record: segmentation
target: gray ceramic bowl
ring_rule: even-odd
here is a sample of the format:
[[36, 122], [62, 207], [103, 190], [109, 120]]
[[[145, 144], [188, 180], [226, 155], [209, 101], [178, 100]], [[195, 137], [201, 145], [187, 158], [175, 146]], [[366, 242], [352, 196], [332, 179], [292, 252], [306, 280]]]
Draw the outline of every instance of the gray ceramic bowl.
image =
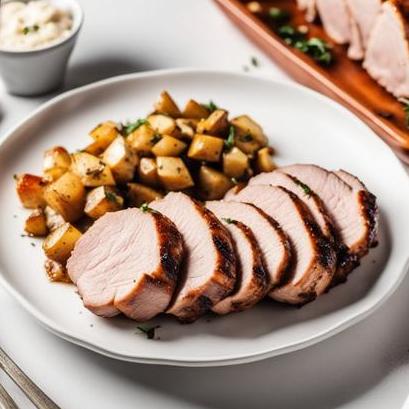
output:
[[10, 51], [0, 50], [0, 74], [5, 84], [7, 91], [12, 94], [24, 96], [31, 96], [43, 94], [54, 90], [61, 86], [64, 79], [67, 63], [74, 46], [83, 21], [83, 13], [81, 8], [76, 0], [48, 0], [57, 7], [69, 10], [72, 14], [73, 18], [73, 29], [68, 37], [59, 42], [43, 48], [27, 51]]

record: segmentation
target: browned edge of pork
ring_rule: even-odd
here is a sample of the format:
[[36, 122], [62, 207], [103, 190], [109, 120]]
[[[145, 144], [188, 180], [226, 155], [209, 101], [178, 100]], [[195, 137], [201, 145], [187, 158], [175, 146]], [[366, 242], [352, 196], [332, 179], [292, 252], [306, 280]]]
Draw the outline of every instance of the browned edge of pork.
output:
[[[217, 260], [214, 274], [211, 280], [214, 286], [207, 285], [207, 290], [197, 289], [195, 294], [191, 295], [192, 302], [188, 306], [182, 307], [176, 311], [171, 310], [173, 302], [171, 302], [167, 312], [177, 316], [179, 321], [185, 323], [190, 323], [196, 320], [201, 316], [210, 311], [213, 306], [226, 297], [233, 291], [236, 283], [236, 257], [231, 237], [229, 232], [211, 211], [203, 206], [199, 201], [191, 198], [194, 203], [196, 208], [206, 221], [210, 229], [210, 231], [217, 253]], [[184, 280], [181, 280], [173, 298], [175, 300], [180, 289], [184, 285]]]

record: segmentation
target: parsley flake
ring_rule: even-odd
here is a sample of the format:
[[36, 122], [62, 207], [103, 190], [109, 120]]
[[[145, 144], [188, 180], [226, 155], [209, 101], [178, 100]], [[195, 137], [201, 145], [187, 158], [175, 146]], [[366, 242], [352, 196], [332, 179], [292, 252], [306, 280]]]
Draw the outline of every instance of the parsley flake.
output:
[[139, 119], [134, 122], [129, 123], [121, 125], [123, 126], [124, 132], [127, 136], [128, 135], [133, 132], [141, 126], [145, 124], [149, 123], [147, 119], [143, 118]]
[[268, 12], [269, 17], [275, 22], [278, 22], [282, 23], [289, 20], [290, 16], [290, 14], [288, 11], [280, 9], [281, 8], [275, 7], [271, 7]]
[[312, 191], [309, 186], [305, 184], [299, 180], [298, 179], [294, 179], [295, 183], [301, 187], [306, 195], [309, 196], [312, 194]]
[[236, 221], [230, 218], [222, 218], [222, 220], [223, 220], [228, 224], [234, 224], [235, 222]]
[[142, 333], [146, 335], [147, 339], [155, 339], [155, 333], [156, 329], [158, 329], [161, 327], [158, 325], [156, 326], [148, 327], [138, 326], [137, 329]]
[[148, 203], [144, 202], [146, 203], [144, 203], [139, 207], [142, 211], [143, 213], [150, 212], [153, 210], [149, 207]]
[[211, 99], [208, 104], [201, 104], [204, 108], [208, 109], [210, 112], [211, 113], [218, 109], [218, 107]]
[[234, 146], [235, 130], [234, 126], [230, 126], [229, 131], [228, 137], [227, 138], [224, 142], [224, 147], [227, 152], [231, 150], [233, 147]]

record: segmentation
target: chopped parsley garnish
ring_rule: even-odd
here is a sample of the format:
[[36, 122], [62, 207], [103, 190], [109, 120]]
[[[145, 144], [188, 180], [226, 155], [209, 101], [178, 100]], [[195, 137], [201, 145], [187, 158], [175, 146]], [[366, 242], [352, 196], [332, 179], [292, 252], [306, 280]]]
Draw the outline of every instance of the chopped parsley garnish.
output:
[[13, 179], [17, 181], [18, 180], [18, 176], [19, 175], [15, 174], [13, 175]]
[[107, 191], [105, 192], [105, 196], [108, 201], [116, 203], [117, 201], [117, 197], [113, 192]]
[[138, 326], [137, 329], [142, 333], [146, 335], [147, 339], [155, 339], [155, 330], [161, 327], [158, 325], [156, 326], [148, 327]]
[[253, 140], [253, 139], [252, 135], [248, 133], [248, 134], [243, 135], [239, 137], [239, 140], [242, 142], [249, 142]]
[[152, 145], [154, 145], [162, 139], [162, 136], [159, 134], [155, 134], [151, 139], [150, 141]]
[[144, 202], [146, 203], [144, 203], [139, 207], [144, 213], [149, 212], [152, 210], [149, 206], [148, 203]]
[[128, 135], [133, 132], [141, 126], [148, 123], [148, 120], [144, 118], [140, 118], [142, 119], [139, 119], [134, 122], [123, 124], [123, 128], [126, 135]]
[[229, 131], [228, 137], [227, 138], [224, 142], [224, 147], [227, 152], [231, 150], [233, 148], [234, 144], [235, 130], [234, 126], [230, 126]]
[[218, 109], [218, 107], [211, 99], [208, 104], [200, 104], [204, 107], [210, 111], [211, 113]]
[[252, 58], [251, 56], [251, 63], [254, 67], [258, 67], [259, 66], [259, 62], [257, 58], [253, 56]]
[[224, 220], [227, 224], [231, 224], [235, 223], [235, 220], [234, 220], [230, 218], [222, 218], [222, 220]]
[[23, 34], [26, 35], [33, 32], [37, 32], [38, 31], [40, 27], [36, 24], [32, 26], [25, 26], [23, 29]]
[[409, 128], [409, 99], [405, 98], [400, 98], [399, 100], [403, 105], [403, 110], [405, 114], [405, 123], [407, 128]]
[[275, 22], [279, 22], [281, 23], [289, 20], [290, 16], [290, 14], [288, 11], [280, 9], [281, 8], [275, 7], [271, 7], [268, 12], [269, 17]]
[[301, 187], [306, 195], [309, 196], [312, 194], [312, 191], [309, 186], [305, 184], [297, 179], [294, 179], [295, 183]]

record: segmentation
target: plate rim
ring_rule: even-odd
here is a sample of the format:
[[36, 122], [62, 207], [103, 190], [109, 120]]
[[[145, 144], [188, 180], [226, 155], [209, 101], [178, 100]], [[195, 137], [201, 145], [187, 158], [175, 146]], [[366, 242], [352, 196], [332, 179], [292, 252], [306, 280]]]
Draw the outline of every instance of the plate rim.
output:
[[[319, 333], [282, 346], [271, 350], [265, 350], [238, 356], [223, 356], [213, 359], [206, 357], [199, 359], [189, 357], [176, 359], [168, 358], [144, 357], [116, 352], [112, 349], [108, 349], [94, 342], [89, 342], [84, 337], [71, 334], [57, 323], [41, 312], [15, 288], [7, 280], [0, 269], [0, 285], [31, 315], [44, 327], [53, 334], [67, 341], [111, 358], [130, 362], [187, 367], [211, 367], [241, 364], [253, 362], [303, 349], [323, 341], [339, 333], [365, 319], [383, 305], [397, 289], [409, 270], [409, 254], [399, 275], [394, 283], [382, 297], [368, 306], [364, 306], [361, 311], [352, 317], [339, 320]], [[234, 76], [247, 79], [251, 78], [266, 81], [279, 86], [289, 87], [320, 100], [349, 115], [356, 122], [378, 137], [367, 125], [344, 107], [326, 96], [297, 83], [286, 80], [270, 78], [266, 73], [250, 74], [232, 70], [181, 68], [172, 68], [126, 74], [108, 78], [66, 91], [54, 97], [42, 104], [27, 115], [14, 126], [6, 131], [0, 142], [0, 155], [6, 144], [11, 143], [13, 134], [26, 123], [42, 112], [60, 101], [96, 88], [123, 81], [172, 75], [179, 75], [188, 74], [213, 76], [218, 75]], [[385, 142], [379, 138], [378, 142], [384, 145], [394, 162], [399, 167], [401, 172], [406, 173], [403, 165]], [[409, 177], [407, 183], [409, 190]]]

